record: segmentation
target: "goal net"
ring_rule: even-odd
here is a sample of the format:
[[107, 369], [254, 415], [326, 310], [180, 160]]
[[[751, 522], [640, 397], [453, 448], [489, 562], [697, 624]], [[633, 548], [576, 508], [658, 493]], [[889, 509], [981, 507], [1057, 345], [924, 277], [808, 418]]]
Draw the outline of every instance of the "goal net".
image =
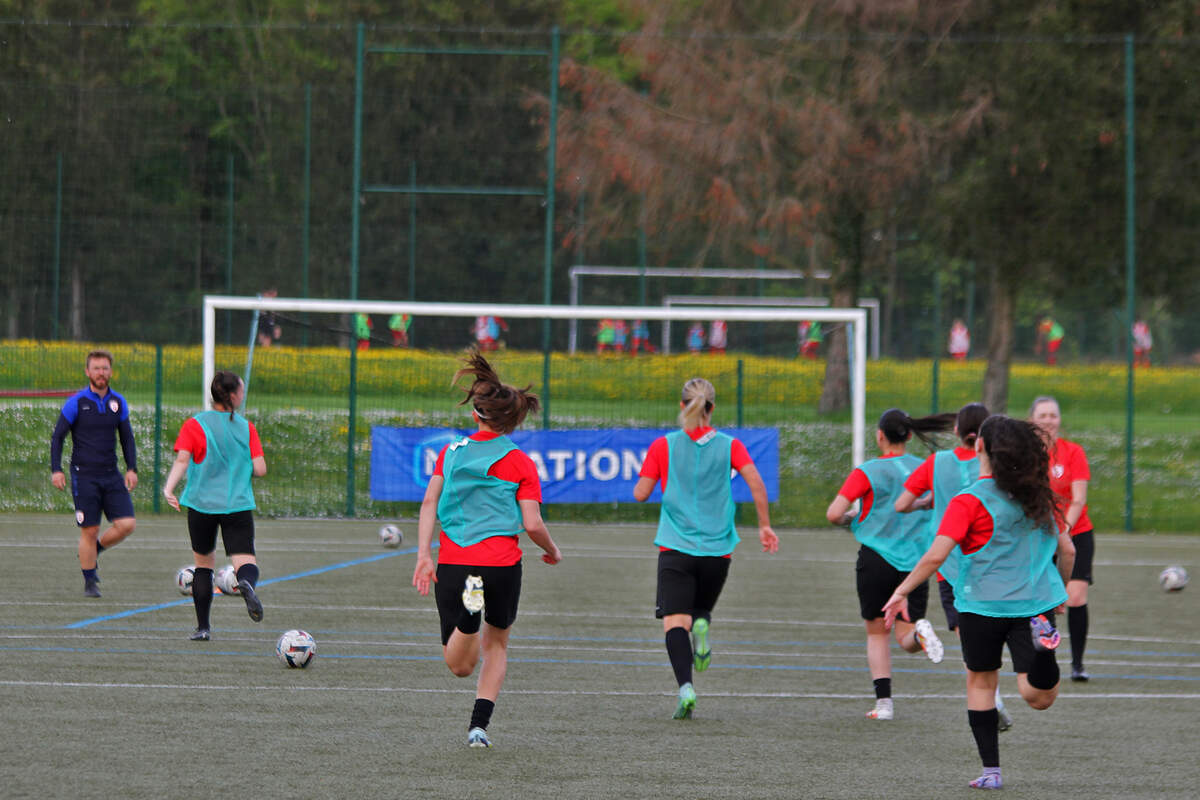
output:
[[[675, 428], [682, 384], [694, 376], [710, 379], [718, 393], [713, 425], [736, 436], [770, 454], [773, 493], [772, 520], [779, 525], [816, 525], [848, 471], [865, 458], [867, 312], [863, 309], [702, 306], [688, 308], [442, 303], [209, 296], [204, 298], [200, 402], [208, 406], [208, 387], [216, 370], [227, 369], [248, 377], [246, 409], [262, 435], [271, 471], [259, 490], [259, 506], [267, 514], [297, 516], [414, 516], [425, 477], [441, 444], [469, 429], [471, 420], [459, 403], [464, 394], [449, 384], [466, 348], [479, 346], [507, 384], [532, 387], [543, 406], [526, 420], [519, 434], [537, 439], [517, 443], [533, 456], [542, 476], [544, 500], [568, 518], [637, 521], [658, 511], [635, 503], [625, 484], [634, 481], [646, 448], [658, 433]], [[797, 356], [797, 331], [801, 323], [819, 323], [826, 333], [843, 326], [849, 338], [847, 411], [830, 416], [816, 414], [825, 374], [824, 351], [815, 359]], [[587, 351], [568, 353], [569, 328], [573, 324], [587, 336]], [[672, 355], [661, 353], [663, 327], [672, 322]]]

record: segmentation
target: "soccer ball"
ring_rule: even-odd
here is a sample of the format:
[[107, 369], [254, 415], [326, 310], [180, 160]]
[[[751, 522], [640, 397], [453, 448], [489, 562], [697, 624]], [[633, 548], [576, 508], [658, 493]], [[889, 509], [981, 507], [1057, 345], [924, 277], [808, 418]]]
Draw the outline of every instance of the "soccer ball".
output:
[[293, 629], [282, 634], [277, 641], [276, 653], [281, 662], [290, 668], [305, 668], [310, 664], [315, 655], [316, 649], [315, 641], [312, 636], [303, 630]]
[[219, 569], [215, 575], [215, 583], [218, 589], [224, 594], [229, 595], [240, 594], [236, 572], [232, 565], [226, 565]]
[[398, 526], [392, 524], [388, 524], [380, 527], [379, 534], [381, 543], [384, 547], [391, 548], [396, 548], [400, 546], [403, 540], [403, 534], [401, 530]]
[[187, 596], [191, 596], [193, 592], [194, 566], [183, 566], [177, 572], [175, 578], [175, 582], [178, 589], [181, 594]]
[[1177, 592], [1182, 590], [1188, 583], [1189, 577], [1185, 568], [1177, 565], [1172, 565], [1163, 569], [1159, 576], [1159, 583], [1163, 590], [1169, 592]]

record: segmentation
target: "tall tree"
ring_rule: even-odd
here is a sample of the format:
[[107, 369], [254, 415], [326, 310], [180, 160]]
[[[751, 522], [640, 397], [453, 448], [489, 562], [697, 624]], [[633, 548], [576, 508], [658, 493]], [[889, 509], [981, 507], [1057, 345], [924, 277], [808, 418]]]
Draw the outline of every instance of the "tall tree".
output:
[[[574, 100], [566, 102], [559, 126], [559, 158], [566, 191], [588, 194], [591, 231], [610, 232], [639, 224], [699, 265], [713, 250], [732, 263], [753, 255], [775, 266], [795, 267], [815, 237], [828, 244], [832, 304], [847, 308], [855, 305], [864, 267], [864, 241], [868, 226], [887, 216], [902, 192], [927, 171], [940, 143], [967, 130], [986, 105], [975, 96], [956, 98], [956, 105], [922, 115], [906, 100], [913, 73], [935, 53], [942, 36], [956, 24], [964, 2], [922, 3], [882, 0], [830, 3], [813, 0], [788, 4], [708, 0], [685, 4], [629, 0], [629, 14], [642, 22], [638, 33], [621, 38], [620, 50], [637, 77], [625, 80], [627, 72], [567, 59], [562, 83]], [[837, 410], [849, 402], [845, 331], [837, 331], [830, 341], [821, 411]]]

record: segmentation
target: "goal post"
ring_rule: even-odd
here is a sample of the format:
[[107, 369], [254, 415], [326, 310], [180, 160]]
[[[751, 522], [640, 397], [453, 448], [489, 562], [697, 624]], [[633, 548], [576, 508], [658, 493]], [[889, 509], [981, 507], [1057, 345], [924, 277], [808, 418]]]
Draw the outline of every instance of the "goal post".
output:
[[[851, 453], [854, 466], [865, 461], [866, 430], [865, 426], [867, 343], [867, 311], [860, 308], [762, 308], [739, 306], [698, 306], [683, 308], [628, 306], [604, 306], [349, 300], [205, 295], [203, 302], [203, 373], [201, 389], [203, 407], [210, 407], [207, 389], [215, 373], [217, 311], [306, 312], [310, 314], [347, 314], [362, 313], [376, 315], [410, 314], [419, 326], [421, 318], [461, 318], [464, 331], [468, 321], [483, 316], [496, 316], [508, 320], [560, 320], [564, 321], [637, 320], [664, 322], [673, 321], [722, 320], [728, 323], [744, 322], [789, 323], [794, 328], [802, 319], [848, 325], [850, 379]], [[544, 410], [548, 421], [554, 393], [550, 390]], [[548, 378], [550, 352], [543, 352], [544, 373]], [[554, 350], [566, 353], [566, 341]], [[457, 344], [437, 348], [444, 350], [458, 349]]]

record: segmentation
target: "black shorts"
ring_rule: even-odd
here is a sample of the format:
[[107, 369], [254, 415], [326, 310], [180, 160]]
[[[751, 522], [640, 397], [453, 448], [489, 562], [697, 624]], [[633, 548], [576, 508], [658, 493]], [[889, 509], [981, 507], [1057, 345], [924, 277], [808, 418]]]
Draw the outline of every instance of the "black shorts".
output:
[[254, 555], [254, 522], [252, 510], [247, 510], [225, 514], [209, 514], [189, 508], [187, 521], [192, 548], [195, 553], [206, 555], [215, 552], [217, 532], [219, 527], [226, 555]]
[[660, 619], [668, 615], [687, 614], [696, 617], [710, 617], [727, 578], [732, 559], [721, 556], [695, 556], [672, 550], [659, 551], [655, 616]]
[[110, 522], [117, 519], [135, 517], [131, 496], [125, 485], [123, 475], [116, 471], [96, 474], [84, 473], [71, 469], [72, 488], [77, 524], [81, 527], [91, 527], [100, 525], [102, 512]]
[[[882, 608], [908, 574], [897, 569], [870, 547], [864, 545], [860, 547], [856, 567], [856, 584], [860, 605], [860, 613], [864, 620], [878, 619], [884, 616]], [[926, 616], [929, 592], [927, 580], [908, 595], [908, 609], [911, 620], [915, 621]]]
[[[1008, 645], [1015, 673], [1027, 673], [1031, 670], [1036, 653], [1033, 643], [1030, 625], [1030, 617], [990, 617], [962, 611], [959, 616], [959, 630], [964, 662], [968, 670], [979, 672], [998, 670], [1001, 666], [1004, 644]], [[1053, 611], [1045, 611], [1045, 615], [1053, 624], [1055, 617]]]
[[947, 620], [947, 626], [950, 631], [956, 631], [958, 626], [959, 620], [958, 612], [954, 605], [955, 596], [953, 586], [946, 580], [938, 580], [939, 597]]
[[522, 581], [522, 566], [519, 562], [511, 566], [499, 567], [494, 566], [438, 565], [436, 571], [435, 597], [440, 620], [442, 643], [447, 643], [464, 609], [462, 597], [467, 576], [482, 577], [485, 607], [482, 616], [486, 623], [498, 629], [507, 629], [516, 622]]
[[1093, 582], [1092, 572], [1095, 548], [1095, 539], [1093, 530], [1086, 530], [1072, 536], [1072, 541], [1076, 550], [1073, 568], [1070, 579], [1086, 581], [1090, 586]]

